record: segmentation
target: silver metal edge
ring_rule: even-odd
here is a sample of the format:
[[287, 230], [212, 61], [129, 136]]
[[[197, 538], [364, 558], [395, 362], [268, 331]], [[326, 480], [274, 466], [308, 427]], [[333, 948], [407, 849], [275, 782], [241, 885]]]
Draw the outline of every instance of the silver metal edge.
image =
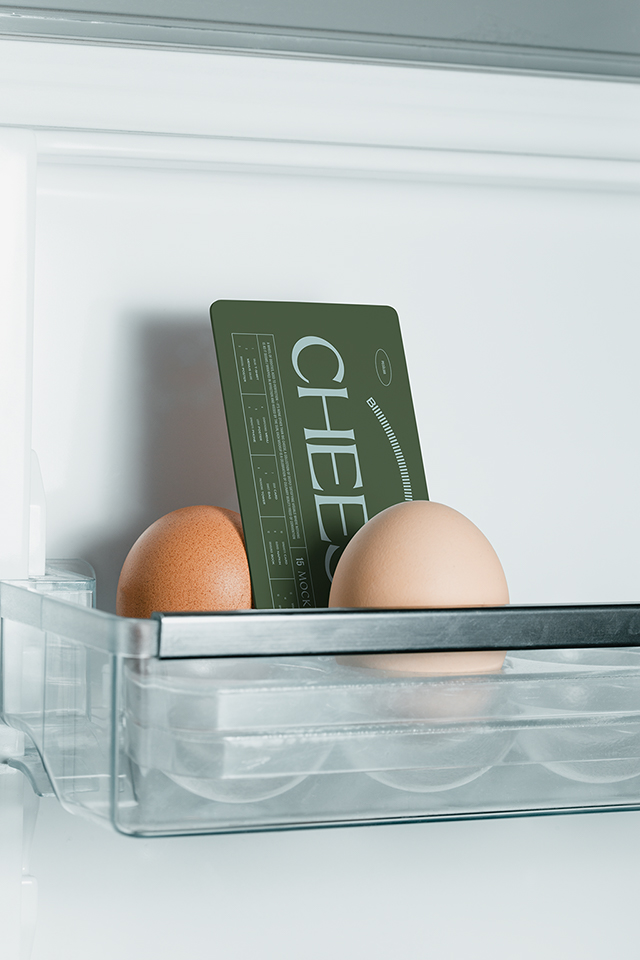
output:
[[531, 649], [605, 647], [626, 647], [640, 645], [640, 604], [618, 604], [614, 605], [520, 606], [481, 608], [422, 610], [255, 610], [192, 614], [153, 613], [153, 619], [159, 623], [159, 658], [318, 655], [426, 651], [433, 652], [493, 649]]

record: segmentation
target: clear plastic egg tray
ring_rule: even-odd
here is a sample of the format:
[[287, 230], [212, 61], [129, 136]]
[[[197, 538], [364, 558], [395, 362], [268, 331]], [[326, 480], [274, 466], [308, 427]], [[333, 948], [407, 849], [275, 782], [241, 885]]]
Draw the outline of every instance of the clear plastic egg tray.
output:
[[[310, 826], [640, 808], [640, 646], [640, 607], [628, 605], [459, 611], [247, 611], [242, 613], [162, 616], [152, 620], [127, 620], [92, 609], [94, 583], [91, 572], [79, 562], [53, 562], [44, 578], [0, 585], [2, 624], [2, 719], [24, 737], [24, 747], [7, 761], [24, 772], [40, 795], [55, 794], [66, 808], [112, 825], [124, 834], [148, 836]], [[420, 677], [391, 674], [339, 662], [343, 653], [477, 649], [484, 645], [508, 649], [502, 673], [471, 676]]]

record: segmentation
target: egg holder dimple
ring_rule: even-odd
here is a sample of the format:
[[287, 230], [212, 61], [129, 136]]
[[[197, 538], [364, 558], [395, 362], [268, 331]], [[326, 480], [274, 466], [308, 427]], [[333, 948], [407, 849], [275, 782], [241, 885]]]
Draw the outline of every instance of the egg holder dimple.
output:
[[[210, 614], [158, 615], [152, 620], [130, 620], [90, 609], [94, 585], [90, 574], [78, 567], [53, 564], [47, 577], [20, 583], [1, 583], [3, 716], [22, 745], [4, 760], [25, 772], [39, 794], [53, 793], [64, 806], [125, 833], [143, 836], [561, 811], [640, 808], [640, 646], [640, 605], [620, 605], [439, 610], [372, 610], [246, 611]], [[414, 676], [368, 669], [351, 656], [493, 649], [509, 649], [503, 673], [460, 676]]]
[[513, 708], [528, 720], [528, 725], [519, 735], [520, 744], [531, 759], [559, 776], [585, 783], [615, 783], [640, 776], [640, 648], [524, 651], [508, 656], [505, 665], [505, 673], [528, 678], [528, 683], [519, 689]]
[[305, 777], [320, 772], [362, 773], [390, 787], [418, 792], [449, 789], [477, 778], [503, 756], [514, 738], [511, 731], [478, 732], [472, 724], [494, 712], [502, 692], [495, 683], [473, 683], [474, 678], [439, 678], [428, 685], [419, 677], [376, 677], [377, 672], [341, 666], [334, 657], [278, 658], [146, 662], [126, 670], [127, 753], [143, 769], [155, 768], [198, 795], [226, 802], [252, 802], [274, 796], [299, 784]]

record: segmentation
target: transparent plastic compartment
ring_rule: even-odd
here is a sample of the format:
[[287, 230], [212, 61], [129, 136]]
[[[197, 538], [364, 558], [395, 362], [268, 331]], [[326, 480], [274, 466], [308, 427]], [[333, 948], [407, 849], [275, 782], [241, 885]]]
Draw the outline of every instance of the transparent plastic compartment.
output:
[[[27, 735], [25, 754], [9, 761], [26, 772], [38, 793], [53, 792], [65, 807], [111, 825], [123, 833], [144, 836], [338, 824], [640, 807], [640, 654], [637, 648], [526, 650], [508, 654], [501, 674], [436, 677], [402, 676], [341, 664], [334, 655], [319, 651], [274, 656], [269, 650], [286, 631], [299, 630], [299, 649], [308, 651], [334, 621], [272, 612], [262, 629], [264, 655], [255, 643], [244, 656], [221, 655], [162, 658], [161, 620], [127, 620], [91, 609], [95, 586], [91, 570], [79, 563], [53, 562], [42, 579], [0, 585], [2, 624], [2, 715], [6, 724]], [[230, 618], [213, 613], [190, 626], [197, 650], [216, 645]], [[372, 650], [384, 649], [384, 630], [391, 621], [381, 612], [369, 611], [365, 623]], [[258, 610], [253, 618], [233, 621], [235, 631], [256, 622]], [[412, 620], [412, 633], [421, 625], [420, 615]]]
[[505, 669], [518, 676], [530, 674], [531, 682], [519, 690], [518, 708], [533, 721], [520, 734], [520, 743], [529, 758], [565, 778], [587, 783], [615, 783], [640, 776], [640, 720], [638, 716], [640, 651], [631, 649], [532, 651], [509, 657]]

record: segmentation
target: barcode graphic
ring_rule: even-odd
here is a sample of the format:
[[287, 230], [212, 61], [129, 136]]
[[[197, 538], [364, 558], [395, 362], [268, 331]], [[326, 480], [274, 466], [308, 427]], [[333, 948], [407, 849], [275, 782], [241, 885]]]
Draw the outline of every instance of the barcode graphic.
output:
[[405, 459], [395, 434], [381, 409], [371, 396], [366, 402], [369, 406], [380, 423], [389, 441], [395, 456], [397, 462], [401, 477], [405, 500], [412, 500], [413, 498], [410, 476], [407, 468]]

